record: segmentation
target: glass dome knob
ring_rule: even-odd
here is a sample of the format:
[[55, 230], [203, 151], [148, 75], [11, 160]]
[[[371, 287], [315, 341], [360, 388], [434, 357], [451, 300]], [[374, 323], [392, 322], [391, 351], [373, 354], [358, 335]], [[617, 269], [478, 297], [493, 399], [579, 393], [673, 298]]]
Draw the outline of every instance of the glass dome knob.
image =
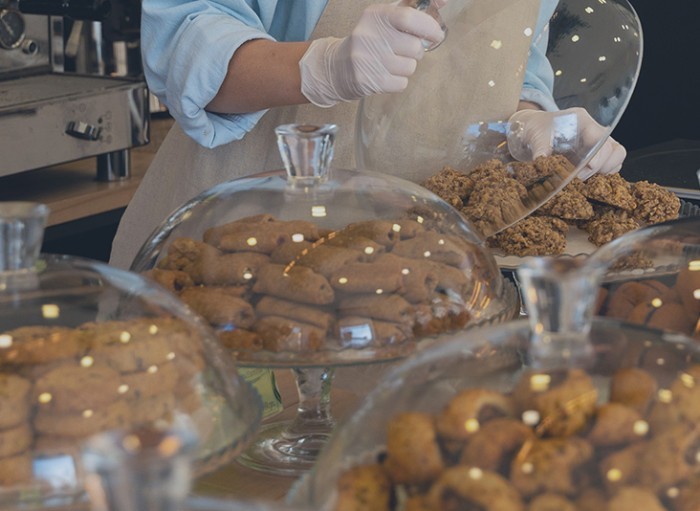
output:
[[275, 130], [278, 146], [287, 174], [289, 182], [294, 185], [311, 186], [316, 182], [324, 181], [328, 176], [333, 155], [335, 139], [338, 128], [334, 124], [315, 125], [287, 124], [279, 126]]
[[598, 288], [605, 269], [604, 265], [585, 265], [582, 259], [570, 258], [529, 258], [518, 268], [518, 277], [522, 285], [523, 293], [531, 329], [531, 347], [532, 365], [541, 368], [565, 367], [574, 364], [584, 367], [592, 354], [592, 350], [588, 335], [590, 333]]
[[39, 255], [43, 237], [44, 228], [48, 215], [49, 210], [45, 205], [28, 202], [0, 202], [0, 272], [9, 272], [29, 269], [33, 267]]

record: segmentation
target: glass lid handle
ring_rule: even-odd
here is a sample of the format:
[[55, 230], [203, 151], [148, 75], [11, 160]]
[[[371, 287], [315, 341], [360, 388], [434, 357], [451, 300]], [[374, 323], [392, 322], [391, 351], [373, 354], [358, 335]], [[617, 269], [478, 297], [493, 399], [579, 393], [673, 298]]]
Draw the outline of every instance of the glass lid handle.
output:
[[10, 272], [29, 269], [33, 268], [39, 256], [43, 239], [44, 229], [49, 211], [48, 207], [42, 204], [27, 202], [0, 202], [0, 272]]
[[289, 182], [298, 185], [311, 186], [316, 182], [325, 180], [328, 176], [333, 155], [335, 138], [338, 127], [332, 124], [319, 125], [295, 124], [279, 125], [275, 130], [279, 150], [286, 170]]
[[[437, 21], [446, 37], [448, 29], [442, 17], [439, 12], [438, 4], [436, 4], [436, 0], [402, 0], [401, 5], [412, 7], [420, 11], [427, 13]], [[426, 51], [431, 51], [437, 48], [443, 42], [435, 43], [427, 40], [423, 40], [423, 46]]]
[[83, 461], [86, 473], [85, 486], [93, 511], [176, 511], [182, 508], [191, 487], [191, 464], [193, 449], [196, 443], [193, 435], [188, 432], [145, 428], [126, 433], [110, 432], [99, 434], [89, 439], [83, 449]]
[[546, 368], [564, 367], [585, 364], [592, 354], [592, 348], [589, 338], [598, 289], [605, 267], [585, 265], [581, 258], [565, 257], [552, 258], [542, 257], [526, 259], [517, 271], [531, 329], [531, 337], [532, 343], [530, 353], [534, 365]]

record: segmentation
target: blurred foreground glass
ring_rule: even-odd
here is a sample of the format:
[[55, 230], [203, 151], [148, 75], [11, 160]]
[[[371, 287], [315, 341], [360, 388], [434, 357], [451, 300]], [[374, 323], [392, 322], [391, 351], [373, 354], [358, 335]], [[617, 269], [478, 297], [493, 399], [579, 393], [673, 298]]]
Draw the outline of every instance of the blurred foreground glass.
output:
[[8, 256], [0, 259], [0, 427], [4, 441], [0, 443], [0, 507], [71, 505], [84, 497], [84, 473], [79, 450], [84, 441], [94, 433], [149, 426], [186, 428], [199, 438], [198, 448], [193, 452], [195, 474], [205, 473], [232, 459], [248, 445], [261, 419], [261, 402], [255, 391], [238, 376], [232, 361], [222, 350], [209, 327], [170, 294], [143, 277], [86, 259], [39, 253], [47, 208], [39, 204], [0, 202], [0, 245]]
[[471, 508], [535, 509], [549, 501], [552, 509], [657, 509], [690, 511], [697, 509], [700, 439], [697, 423], [700, 406], [700, 351], [696, 342], [685, 336], [593, 316], [597, 290], [611, 259], [529, 258], [518, 273], [530, 314], [528, 319], [454, 335], [453, 340], [417, 354], [386, 377], [337, 431], [322, 453], [313, 471], [290, 494], [289, 501], [325, 510], [342, 510], [358, 499], [369, 499], [373, 509], [395, 509], [420, 504], [427, 509], [445, 509], [455, 505]]

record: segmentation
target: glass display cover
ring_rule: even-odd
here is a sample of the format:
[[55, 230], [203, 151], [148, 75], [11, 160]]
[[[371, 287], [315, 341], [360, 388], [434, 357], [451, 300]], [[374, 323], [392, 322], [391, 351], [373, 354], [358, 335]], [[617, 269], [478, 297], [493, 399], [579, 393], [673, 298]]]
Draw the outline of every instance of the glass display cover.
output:
[[232, 358], [221, 347], [210, 328], [170, 294], [146, 278], [93, 261], [69, 256], [39, 254], [47, 207], [30, 203], [0, 203], [0, 504], [28, 504], [46, 506], [65, 503], [81, 497], [86, 479], [79, 451], [86, 440], [97, 433], [150, 427], [157, 429], [176, 427], [188, 430], [199, 441], [193, 454], [195, 473], [205, 473], [232, 459], [248, 445], [261, 420], [261, 399], [247, 383], [238, 377]]

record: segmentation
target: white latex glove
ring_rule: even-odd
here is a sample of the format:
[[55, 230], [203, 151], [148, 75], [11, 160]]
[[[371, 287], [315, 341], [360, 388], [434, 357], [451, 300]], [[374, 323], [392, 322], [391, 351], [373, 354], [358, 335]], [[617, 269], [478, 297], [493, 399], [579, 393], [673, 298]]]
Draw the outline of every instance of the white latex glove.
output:
[[[606, 129], [600, 125], [582, 108], [571, 108], [561, 111], [549, 112], [527, 109], [514, 113], [509, 120], [510, 127], [507, 138], [509, 151], [516, 160], [529, 161], [537, 157], [551, 155], [554, 142], [560, 147], [567, 145], [579, 154], [584, 154], [606, 135]], [[577, 177], [585, 180], [596, 173], [611, 174], [619, 171], [626, 156], [625, 148], [609, 136], [606, 141]]]
[[[331, 37], [318, 39], [313, 42], [300, 61], [301, 81], [301, 91], [310, 102], [321, 107], [330, 107], [341, 101], [351, 101], [373, 94], [399, 92], [407, 87], [409, 77], [415, 72], [417, 63], [425, 54], [422, 39], [438, 44], [445, 36], [439, 25], [431, 16], [414, 8], [395, 4], [378, 4], [366, 8], [350, 36], [340, 39]], [[440, 5], [446, 3], [441, 0]]]

